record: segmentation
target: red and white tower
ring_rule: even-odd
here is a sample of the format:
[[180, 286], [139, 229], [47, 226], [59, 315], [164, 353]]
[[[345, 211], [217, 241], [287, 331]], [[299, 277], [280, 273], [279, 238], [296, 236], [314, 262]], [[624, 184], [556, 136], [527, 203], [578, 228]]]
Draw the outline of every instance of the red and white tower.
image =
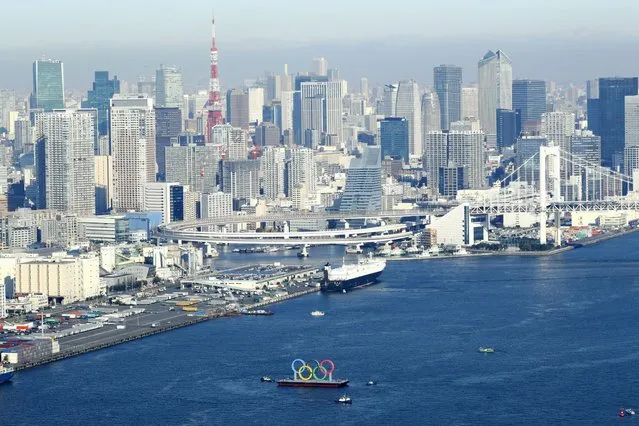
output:
[[212, 41], [210, 53], [210, 72], [209, 95], [207, 106], [208, 114], [207, 112], [206, 134], [206, 143], [212, 143], [212, 129], [214, 126], [224, 124], [222, 109], [218, 68], [218, 51], [216, 43], [215, 19], [213, 15], [212, 24]]

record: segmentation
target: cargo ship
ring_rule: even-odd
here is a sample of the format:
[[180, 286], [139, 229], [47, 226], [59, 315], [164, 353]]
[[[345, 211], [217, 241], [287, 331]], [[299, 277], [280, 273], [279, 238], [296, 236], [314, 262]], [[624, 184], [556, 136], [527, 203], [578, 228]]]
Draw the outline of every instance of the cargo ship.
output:
[[14, 374], [14, 372], [13, 368], [0, 367], [0, 384], [2, 384], [11, 380]]
[[386, 267], [386, 261], [382, 259], [374, 259], [370, 256], [365, 258], [360, 258], [356, 264], [344, 264], [338, 268], [332, 269], [329, 263], [324, 268], [324, 276], [321, 285], [321, 290], [327, 292], [345, 292], [357, 288], [366, 286], [375, 283]]

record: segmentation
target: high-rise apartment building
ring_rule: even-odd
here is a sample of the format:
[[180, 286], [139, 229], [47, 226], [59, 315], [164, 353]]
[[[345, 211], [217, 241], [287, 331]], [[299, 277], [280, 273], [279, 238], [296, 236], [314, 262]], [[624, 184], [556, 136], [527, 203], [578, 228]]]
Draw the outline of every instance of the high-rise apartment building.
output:
[[98, 112], [98, 123], [97, 123], [99, 135], [108, 135], [109, 125], [109, 103], [114, 94], [120, 94], [120, 82], [115, 75], [113, 79], [109, 79], [109, 71], [96, 71], [92, 88], [87, 94], [87, 99], [82, 101], [82, 108], [95, 108]]
[[381, 154], [382, 158], [389, 156], [396, 159], [398, 158], [407, 163], [409, 160], [409, 123], [407, 119], [402, 117], [387, 117], [380, 122], [380, 138]]
[[220, 146], [216, 145], [206, 145], [202, 146], [190, 144], [185, 146], [177, 145], [170, 146], [165, 149], [166, 157], [166, 180], [169, 182], [178, 182], [189, 187], [190, 191], [205, 193], [217, 192], [217, 182], [219, 171], [219, 164], [221, 160], [221, 153]]
[[316, 188], [317, 173], [316, 168], [314, 150], [301, 147], [294, 147], [287, 152], [288, 162], [286, 193], [288, 197], [292, 196], [292, 191], [295, 186], [300, 184], [304, 184], [308, 195], [315, 194]]
[[440, 106], [441, 128], [448, 131], [451, 122], [459, 121], [461, 119], [462, 99], [462, 68], [454, 65], [442, 65], [434, 68], [434, 89], [438, 96]]
[[263, 183], [264, 196], [267, 200], [276, 201], [285, 196], [285, 179], [286, 157], [286, 150], [282, 147], [266, 147], [263, 151], [262, 157], [260, 158]]
[[43, 151], [36, 152], [36, 156], [44, 153], [46, 159], [36, 159], [37, 168], [44, 166], [44, 172], [37, 170], [37, 176], [45, 175], [46, 208], [81, 215], [91, 215], [95, 213], [95, 181], [94, 146], [96, 130], [97, 110], [93, 109], [85, 110], [58, 110], [50, 112], [35, 113], [35, 123], [38, 135], [43, 139], [44, 147]]
[[478, 87], [474, 86], [467, 87], [462, 87], [462, 111], [461, 116], [463, 119], [472, 117], [479, 120], [479, 92]]
[[224, 193], [231, 194], [233, 199], [245, 199], [245, 200], [258, 198], [260, 193], [259, 180], [259, 174], [260, 164], [259, 160], [222, 160], [222, 188]]
[[155, 111], [153, 107], [153, 100], [143, 95], [132, 96], [114, 95], [110, 104], [111, 114], [110, 133], [113, 167], [114, 192], [113, 197], [113, 209], [117, 212], [125, 212], [130, 210], [141, 211], [143, 206], [143, 192], [144, 184], [154, 182], [156, 177], [155, 128]]
[[[431, 132], [427, 138], [424, 155], [425, 159], [424, 164], [427, 174], [428, 186], [433, 194], [440, 193], [441, 189], [445, 187], [447, 196], [455, 196], [457, 189], [480, 189], [486, 187], [485, 166], [485, 157], [483, 145], [484, 132], [461, 132], [453, 131], [451, 132]], [[453, 191], [451, 187], [451, 182], [457, 182]], [[440, 179], [445, 176], [449, 181], [445, 182]], [[460, 174], [459, 168], [463, 169]]]
[[156, 98], [156, 106], [162, 108], [183, 108], [183, 83], [182, 74], [179, 69], [162, 65], [156, 72], [155, 90]]
[[232, 215], [233, 209], [233, 198], [230, 193], [218, 192], [211, 193], [206, 193], [202, 195], [201, 208], [201, 215], [202, 219], [208, 219], [224, 217], [228, 217]]
[[512, 63], [509, 57], [499, 49], [497, 52], [490, 51], [478, 62], [479, 74], [478, 99], [479, 101], [479, 118], [482, 128], [487, 135], [496, 135], [496, 111], [498, 108], [512, 110]]
[[523, 79], [521, 80], [513, 80], [512, 87], [512, 109], [520, 111], [522, 126], [522, 130], [526, 132], [534, 132], [540, 130], [542, 114], [546, 112], [546, 82], [543, 80], [533, 80]]
[[113, 185], [113, 171], [112, 156], [95, 156], [95, 208], [96, 214], [105, 214], [109, 212], [112, 207]]
[[421, 98], [418, 84], [413, 80], [406, 80], [400, 82], [398, 86], [397, 93], [396, 109], [395, 112], [397, 117], [403, 117], [408, 120], [409, 128], [409, 155], [422, 156], [422, 125], [421, 102]]
[[228, 124], [215, 126], [212, 131], [212, 138], [213, 144], [221, 147], [225, 160], [243, 160], [247, 158], [248, 154], [248, 137], [247, 133], [244, 129], [238, 128]]
[[37, 60], [33, 63], [33, 90], [31, 100], [31, 109], [42, 109], [45, 111], [50, 111], [54, 109], [62, 109], [65, 107], [64, 94], [64, 73], [62, 61], [41, 59]]
[[381, 151], [379, 146], [365, 146], [361, 156], [352, 160], [347, 173], [345, 189], [339, 204], [339, 210], [347, 212], [376, 212], [382, 209], [381, 163]]
[[596, 83], [589, 85], [588, 114], [588, 126], [596, 135], [601, 136], [602, 150], [602, 165], [616, 169], [623, 165], [623, 155], [625, 135], [625, 97], [638, 95], [638, 77], [629, 78], [615, 77], [613, 78], [599, 78]]

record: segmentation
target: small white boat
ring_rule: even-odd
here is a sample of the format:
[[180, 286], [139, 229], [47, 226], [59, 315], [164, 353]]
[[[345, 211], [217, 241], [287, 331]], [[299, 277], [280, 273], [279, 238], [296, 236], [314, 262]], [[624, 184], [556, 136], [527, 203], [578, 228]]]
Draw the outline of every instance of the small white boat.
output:
[[490, 353], [494, 353], [495, 351], [495, 349], [490, 347], [481, 347], [477, 350], [481, 353], [489, 354]]
[[346, 395], [342, 395], [338, 400], [335, 401], [342, 404], [351, 404], [352, 402], [351, 398]]
[[347, 254], [362, 254], [363, 252], [362, 244], [359, 244], [355, 245], [350, 245], [346, 247], [345, 252]]
[[321, 317], [325, 316], [325, 313], [323, 311], [317, 310], [312, 312], [311, 311], [311, 316], [317, 317]]
[[377, 384], [377, 382], [373, 380], [369, 380], [366, 385], [369, 386], [373, 386]]
[[304, 245], [301, 251], [297, 253], [297, 256], [300, 258], [304, 258], [309, 257], [308, 245]]
[[625, 410], [624, 408], [625, 413], [629, 415], [635, 415], [636, 413], [634, 409], [630, 408], [626, 408]]

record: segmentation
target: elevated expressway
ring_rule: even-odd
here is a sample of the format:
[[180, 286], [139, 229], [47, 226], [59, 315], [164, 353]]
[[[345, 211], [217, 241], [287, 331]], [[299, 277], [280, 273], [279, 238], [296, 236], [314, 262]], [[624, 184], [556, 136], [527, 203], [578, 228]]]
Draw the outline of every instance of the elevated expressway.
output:
[[358, 220], [374, 220], [412, 218], [423, 218], [433, 211], [418, 210], [370, 213], [309, 213], [301, 214], [296, 212], [290, 213], [280, 213], [261, 215], [238, 215], [221, 218], [184, 222], [177, 222], [161, 226], [157, 229], [156, 236], [163, 239], [175, 241], [204, 242], [224, 244], [279, 245], [307, 244], [312, 245], [343, 245], [373, 243], [382, 243], [410, 238], [412, 234], [405, 224], [383, 224], [361, 228], [333, 229], [318, 231], [282, 231], [266, 232], [244, 231], [237, 232], [228, 230], [228, 225], [250, 223], [276, 223], [287, 224], [294, 221], [322, 221], [337, 220], [341, 221]]

